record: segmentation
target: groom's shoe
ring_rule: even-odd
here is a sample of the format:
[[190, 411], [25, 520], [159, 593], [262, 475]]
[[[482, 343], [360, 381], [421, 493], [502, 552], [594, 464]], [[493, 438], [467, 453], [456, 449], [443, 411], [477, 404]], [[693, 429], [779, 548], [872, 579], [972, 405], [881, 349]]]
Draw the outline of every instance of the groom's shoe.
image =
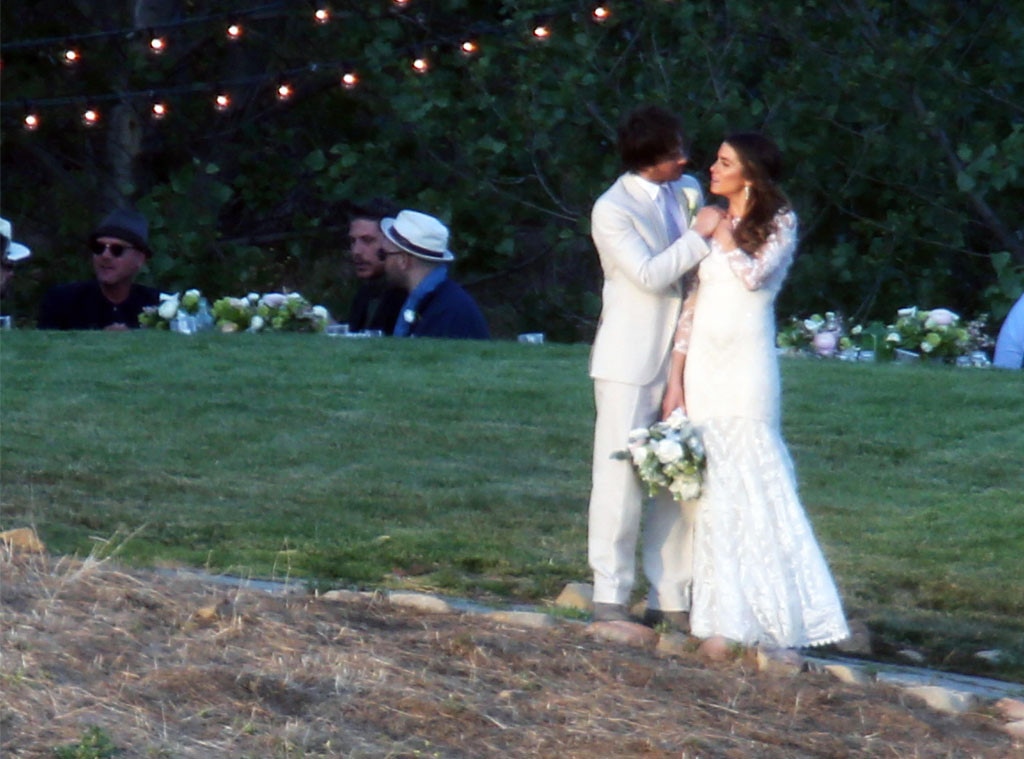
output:
[[665, 624], [674, 632], [678, 632], [686, 634], [690, 634], [690, 616], [688, 611], [666, 611], [648, 608], [644, 611], [643, 624], [653, 628]]
[[593, 622], [620, 622], [618, 621], [631, 622], [635, 621], [630, 616], [624, 604], [604, 603], [593, 603]]

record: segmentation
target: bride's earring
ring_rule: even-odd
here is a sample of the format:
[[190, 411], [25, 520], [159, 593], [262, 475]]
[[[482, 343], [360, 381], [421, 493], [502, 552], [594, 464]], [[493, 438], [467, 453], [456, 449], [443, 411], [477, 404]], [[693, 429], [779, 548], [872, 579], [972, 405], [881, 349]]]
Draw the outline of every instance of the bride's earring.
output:
[[750, 186], [751, 185], [747, 184], [744, 187], [744, 202], [749, 201], [750, 193]]

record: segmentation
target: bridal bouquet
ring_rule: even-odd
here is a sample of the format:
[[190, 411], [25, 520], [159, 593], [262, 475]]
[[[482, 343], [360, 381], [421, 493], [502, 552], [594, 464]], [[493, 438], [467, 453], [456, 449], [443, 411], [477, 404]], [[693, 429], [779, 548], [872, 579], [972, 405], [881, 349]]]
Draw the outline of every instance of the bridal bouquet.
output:
[[667, 488], [676, 501], [693, 500], [700, 495], [706, 463], [704, 447], [697, 431], [681, 409], [676, 409], [666, 420], [657, 422], [648, 428], [639, 428], [630, 432], [626, 450], [614, 452], [613, 458], [632, 461], [639, 477], [647, 486], [649, 495], [654, 496], [659, 488]]

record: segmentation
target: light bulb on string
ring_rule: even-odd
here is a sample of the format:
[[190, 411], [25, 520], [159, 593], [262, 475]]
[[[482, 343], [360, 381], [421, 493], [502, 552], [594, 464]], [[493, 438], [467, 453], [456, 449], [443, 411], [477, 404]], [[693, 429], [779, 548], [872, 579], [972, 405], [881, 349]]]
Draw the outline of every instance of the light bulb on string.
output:
[[460, 49], [463, 55], [468, 56], [472, 56], [479, 52], [479, 46], [475, 40], [465, 40], [460, 45]]
[[601, 23], [609, 19], [611, 15], [610, 9], [606, 6], [602, 5], [598, 5], [592, 12], [592, 18], [596, 23]]
[[236, 40], [241, 38], [244, 33], [243, 27], [237, 23], [231, 23], [226, 30], [226, 34], [229, 40]]
[[169, 108], [165, 102], [161, 101], [157, 101], [152, 104], [150, 110], [151, 115], [154, 120], [163, 120], [169, 113]]
[[331, 19], [330, 9], [321, 6], [314, 11], [314, 19], [317, 24], [322, 25], [329, 23]]
[[34, 112], [28, 112], [23, 119], [23, 126], [26, 131], [36, 131], [39, 127], [41, 123], [39, 116]]
[[279, 101], [288, 101], [294, 94], [294, 89], [288, 82], [280, 82], [276, 88], [276, 96]]
[[78, 50], [72, 47], [67, 47], [61, 54], [61, 60], [65, 65], [72, 66], [77, 65], [81, 60], [81, 56]]
[[430, 63], [428, 59], [422, 55], [415, 57], [411, 64], [412, 69], [419, 74], [424, 74], [428, 72], [430, 68]]
[[100, 121], [100, 113], [94, 108], [89, 107], [84, 110], [81, 115], [81, 121], [84, 126], [89, 127], [95, 127]]
[[551, 35], [551, 27], [546, 23], [539, 23], [534, 26], [532, 33], [533, 37], [542, 41], [549, 39]]
[[150, 52], [156, 55], [161, 55], [167, 50], [167, 42], [166, 38], [158, 36], [152, 36], [150, 39], [148, 44]]
[[403, 9], [407, 7], [410, 3], [410, 0], [392, 0], [392, 3], [395, 7]]
[[359, 75], [354, 71], [350, 71], [343, 74], [341, 78], [342, 87], [348, 90], [355, 89], [359, 84]]
[[214, 99], [214, 106], [217, 111], [222, 112], [227, 111], [231, 106], [232, 101], [230, 95], [224, 91], [216, 95]]

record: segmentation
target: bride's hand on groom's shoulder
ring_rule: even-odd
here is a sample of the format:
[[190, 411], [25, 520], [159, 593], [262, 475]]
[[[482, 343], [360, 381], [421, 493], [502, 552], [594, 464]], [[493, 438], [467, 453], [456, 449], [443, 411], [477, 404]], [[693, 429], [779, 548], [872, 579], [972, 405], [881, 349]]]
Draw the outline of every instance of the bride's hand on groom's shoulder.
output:
[[708, 238], [713, 234], [720, 221], [725, 217], [724, 211], [716, 206], [704, 206], [698, 213], [694, 222], [693, 229], [703, 237]]

